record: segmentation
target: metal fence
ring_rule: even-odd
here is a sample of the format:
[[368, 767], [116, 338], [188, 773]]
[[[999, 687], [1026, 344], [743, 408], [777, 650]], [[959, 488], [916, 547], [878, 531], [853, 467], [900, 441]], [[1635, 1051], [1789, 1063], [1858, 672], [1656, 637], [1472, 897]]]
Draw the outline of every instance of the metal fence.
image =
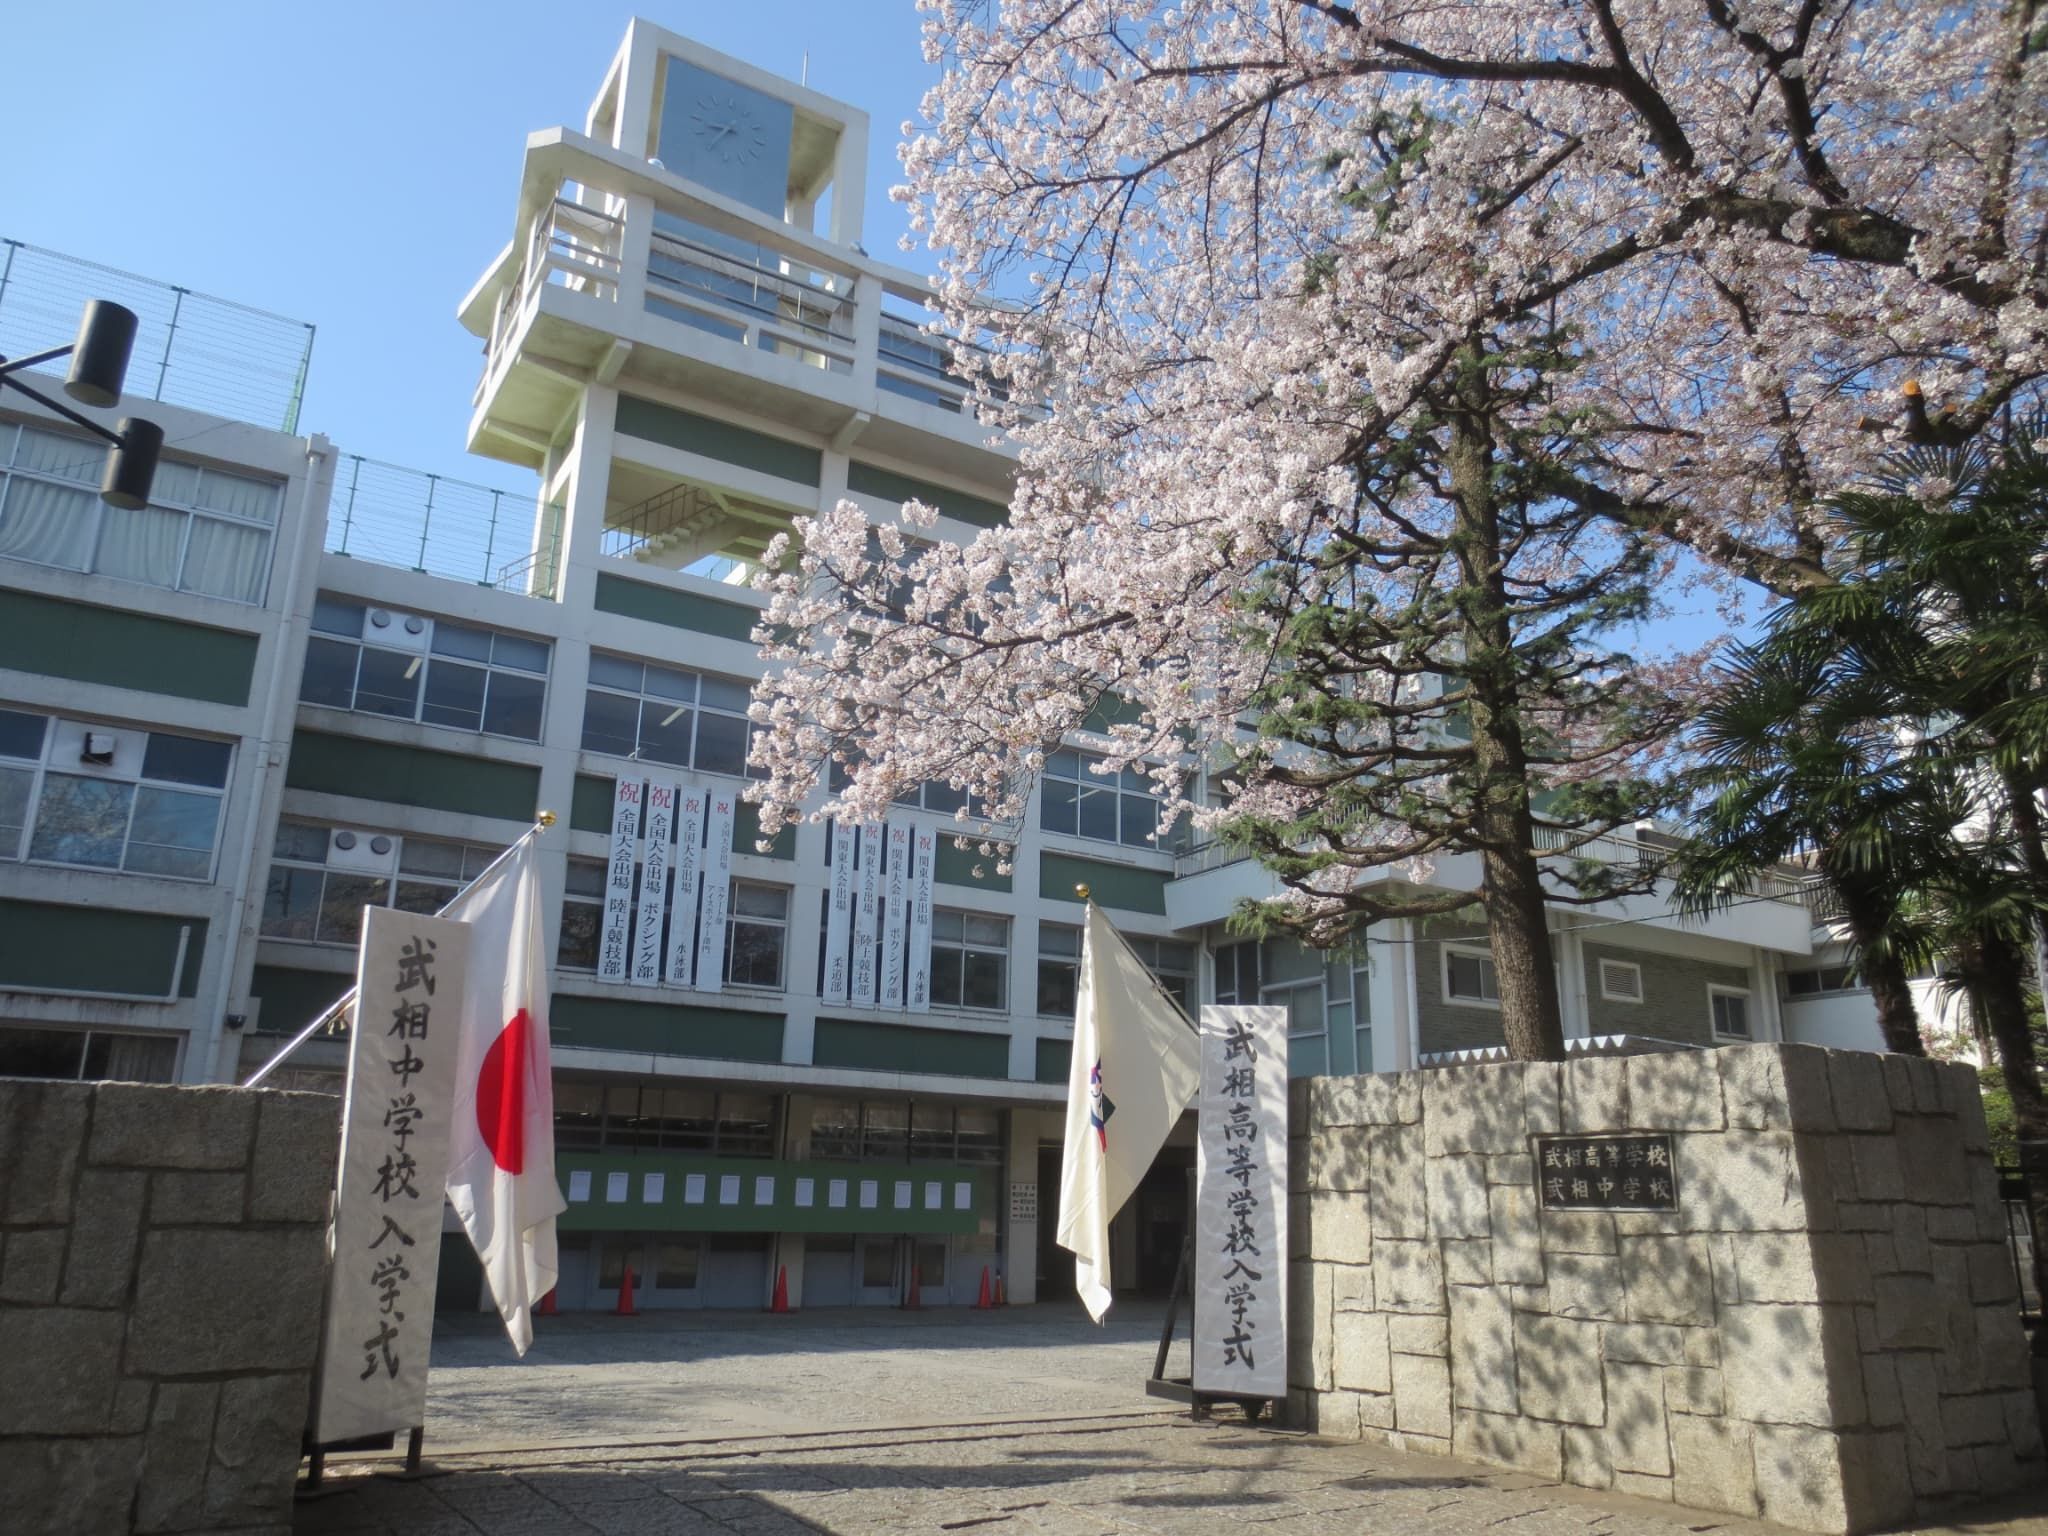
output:
[[552, 582], [544, 592], [536, 589], [535, 496], [411, 469], [352, 454], [340, 456], [330, 501], [325, 548], [330, 552], [476, 584], [552, 596]]
[[316, 328], [311, 324], [11, 239], [0, 237], [0, 356], [22, 356], [66, 343], [75, 336], [84, 302], [96, 298], [113, 300], [136, 312], [139, 324], [126, 382], [128, 394], [296, 434]]

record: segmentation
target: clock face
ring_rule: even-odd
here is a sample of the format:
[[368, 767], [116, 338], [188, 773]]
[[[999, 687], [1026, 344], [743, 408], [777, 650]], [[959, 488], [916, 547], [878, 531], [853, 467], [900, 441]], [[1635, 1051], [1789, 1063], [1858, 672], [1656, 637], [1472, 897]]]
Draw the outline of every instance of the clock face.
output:
[[713, 92], [702, 99], [692, 112], [693, 131], [705, 150], [729, 164], [743, 165], [751, 163], [762, 155], [767, 145], [767, 132], [764, 124], [750, 106], [735, 96]]

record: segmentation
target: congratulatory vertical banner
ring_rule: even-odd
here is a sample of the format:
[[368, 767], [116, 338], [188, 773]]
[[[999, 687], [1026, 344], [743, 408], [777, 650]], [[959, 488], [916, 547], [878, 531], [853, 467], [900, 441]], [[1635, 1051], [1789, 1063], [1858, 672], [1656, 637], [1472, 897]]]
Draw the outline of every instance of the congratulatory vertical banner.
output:
[[1202, 1012], [1202, 1084], [1198, 1107], [1198, 1166], [1194, 1282], [1193, 1389], [1281, 1399], [1286, 1396], [1287, 1188], [1287, 1013], [1283, 1007], [1203, 1007]]

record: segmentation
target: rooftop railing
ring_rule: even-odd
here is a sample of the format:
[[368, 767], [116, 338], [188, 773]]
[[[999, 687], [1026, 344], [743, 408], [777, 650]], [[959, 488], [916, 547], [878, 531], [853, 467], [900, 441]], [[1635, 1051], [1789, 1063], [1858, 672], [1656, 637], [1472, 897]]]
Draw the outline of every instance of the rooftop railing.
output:
[[134, 311], [140, 321], [126, 377], [127, 393], [295, 435], [297, 431], [316, 328], [311, 324], [12, 239], [0, 239], [0, 356], [21, 356], [65, 342], [76, 333], [83, 304], [93, 298], [111, 299]]
[[536, 551], [534, 497], [350, 454], [339, 459], [330, 501], [325, 548], [328, 552], [462, 581], [552, 598], [555, 591], [550, 537], [543, 537]]

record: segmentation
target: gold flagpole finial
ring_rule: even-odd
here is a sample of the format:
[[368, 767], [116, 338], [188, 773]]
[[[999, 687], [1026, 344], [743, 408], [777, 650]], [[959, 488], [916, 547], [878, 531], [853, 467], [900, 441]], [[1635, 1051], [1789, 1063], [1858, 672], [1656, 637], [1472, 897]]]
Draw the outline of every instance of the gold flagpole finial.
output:
[[537, 815], [537, 824], [543, 828], [553, 827], [557, 820], [556, 813], [549, 810], [540, 810]]
[[1091, 899], [1091, 889], [1086, 883], [1078, 883], [1074, 887], [1075, 894], [1085, 903]]

